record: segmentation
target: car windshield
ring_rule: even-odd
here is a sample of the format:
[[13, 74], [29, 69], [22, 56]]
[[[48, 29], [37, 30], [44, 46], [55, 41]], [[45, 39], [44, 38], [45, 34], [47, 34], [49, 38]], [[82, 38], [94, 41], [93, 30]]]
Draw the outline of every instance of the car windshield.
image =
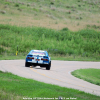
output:
[[42, 51], [32, 51], [31, 54], [34, 55], [45, 56], [46, 56], [46, 53]]

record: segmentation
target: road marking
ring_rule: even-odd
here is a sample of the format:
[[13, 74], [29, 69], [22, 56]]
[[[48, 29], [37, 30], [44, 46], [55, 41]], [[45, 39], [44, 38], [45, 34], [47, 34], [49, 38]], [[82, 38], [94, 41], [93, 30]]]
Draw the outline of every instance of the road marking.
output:
[[30, 69], [37, 73], [48, 78], [56, 80], [63, 82], [64, 81], [62, 81], [58, 79], [52, 78], [48, 76], [47, 76], [44, 74], [38, 72], [32, 68]]
[[[53, 78], [45, 75], [45, 74], [40, 73], [32, 68], [30, 69], [37, 73], [48, 78], [59, 81], [65, 83], [72, 84], [70, 85], [74, 85], [76, 84], [74, 84], [67, 82], [62, 81], [58, 79]], [[94, 91], [95, 90], [100, 92], [100, 90], [90, 88], [80, 85], [76, 85], [77, 86], [84, 88], [86, 88], [90, 89]], [[70, 73], [70, 72], [69, 71], [69, 73]]]
[[40, 73], [35, 70], [34, 70], [31, 68], [33, 71], [41, 75], [46, 76], [45, 74]]

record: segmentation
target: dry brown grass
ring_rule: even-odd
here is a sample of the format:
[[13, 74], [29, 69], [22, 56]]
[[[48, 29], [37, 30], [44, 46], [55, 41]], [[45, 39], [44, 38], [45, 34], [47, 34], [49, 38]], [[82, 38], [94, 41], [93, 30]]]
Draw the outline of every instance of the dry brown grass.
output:
[[1, 90], [0, 91], [1, 100], [8, 100], [6, 99], [13, 100], [22, 100], [23, 97], [14, 95], [14, 94], [7, 93]]
[[[31, 26], [44, 27], [54, 29], [60, 30], [66, 27], [71, 30], [74, 31], [76, 31], [82, 29], [86, 27], [86, 25], [90, 24], [91, 25], [96, 24], [94, 25], [99, 25], [99, 23], [93, 23], [94, 20], [86, 22], [80, 21], [82, 22], [78, 21], [70, 21], [69, 19], [63, 20], [65, 19], [61, 20], [54, 20], [50, 18], [45, 16], [41, 19], [34, 19], [34, 16], [23, 16], [21, 15], [16, 17], [12, 16], [8, 16], [0, 15], [0, 24], [7, 24], [21, 26], [26, 27], [27, 26]], [[57, 24], [54, 23], [58, 22], [57, 23]], [[80, 23], [79, 25], [77, 24]]]
[[[8, 24], [20, 26], [26, 27], [24, 26], [29, 26], [46, 27], [48, 28], [60, 30], [66, 27], [71, 30], [74, 31], [80, 30], [81, 29], [86, 28], [87, 25], [95, 25], [93, 24], [100, 26], [100, 14], [92, 14], [92, 13], [87, 11], [87, 10], [83, 12], [78, 11], [74, 11], [66, 9], [61, 8], [51, 7], [49, 10], [54, 11], [52, 12], [56, 12], [56, 14], [54, 14], [50, 12], [49, 13], [47, 9], [49, 9], [48, 8], [42, 5], [41, 4], [41, 8], [37, 8], [37, 5], [36, 4], [32, 3], [31, 5], [30, 3], [31, 8], [35, 5], [36, 9], [40, 9], [38, 10], [40, 11], [36, 12], [32, 10], [28, 12], [22, 9], [18, 8], [14, 9], [8, 6], [7, 7], [3, 5], [0, 6], [1, 10], [5, 9], [4, 10], [7, 12], [4, 14], [0, 13], [0, 24]], [[70, 8], [75, 8], [74, 6], [70, 6]], [[61, 13], [60, 15], [58, 14]], [[83, 19], [80, 19], [81, 18]]]
[[57, 25], [56, 23], [55, 25], [56, 21], [57, 20], [55, 20], [48, 18], [45, 19], [45, 18], [41, 20], [40, 18], [40, 20], [36, 20], [32, 17], [23, 16], [15, 17], [11, 17], [0, 15], [0, 24], [7, 24], [21, 26], [26, 27], [27, 26], [31, 26], [44, 27], [54, 29], [60, 30], [66, 27], [67, 27], [71, 30], [74, 31], [84, 28], [83, 25], [81, 26], [74, 25], [74, 27], [70, 21], [66, 21], [67, 23], [66, 25], [64, 21], [57, 21]]

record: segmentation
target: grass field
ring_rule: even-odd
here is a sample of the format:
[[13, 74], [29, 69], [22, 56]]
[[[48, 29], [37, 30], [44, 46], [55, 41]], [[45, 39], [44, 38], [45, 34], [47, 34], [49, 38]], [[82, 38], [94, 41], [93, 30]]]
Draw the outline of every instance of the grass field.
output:
[[66, 28], [63, 29], [58, 31], [58, 30], [49, 29], [38, 27], [19, 27], [15, 26], [5, 25], [0, 24], [0, 53], [1, 57], [3, 57], [7, 55], [12, 56], [16, 55], [17, 47], [18, 49], [18, 55], [21, 56], [26, 56], [27, 53], [32, 49], [34, 49], [47, 50], [52, 57], [52, 54], [54, 58], [54, 56], [57, 58], [62, 57], [62, 58], [67, 60], [68, 57], [68, 59], [72, 58], [72, 60], [76, 60], [81, 59], [86, 60], [84, 59], [85, 57], [87, 61], [87, 57], [90, 61], [100, 61], [100, 32], [98, 31], [86, 29], [75, 32], [73, 32], [69, 30]]
[[100, 86], [100, 69], [95, 69], [91, 68], [89, 69], [82, 69], [76, 70], [72, 72], [72, 76], [73, 74], [74, 76], [89, 82]]
[[[0, 71], [0, 100], [22, 100], [29, 98], [31, 99], [29, 100], [40, 100], [39, 98], [54, 98], [54, 100], [59, 100], [56, 98], [62, 97], [63, 99], [66, 98], [65, 100], [73, 98], [77, 100], [99, 100], [100, 98], [100, 96], [90, 95], [92, 94], [84, 93], [84, 92], [72, 89], [63, 87], [61, 87], [54, 85], [47, 84], [40, 82], [30, 79], [23, 78], [16, 75], [10, 74], [12, 73], [5, 72], [5, 73]], [[43, 100], [45, 99], [41, 99]], [[51, 99], [47, 99], [49, 100]]]

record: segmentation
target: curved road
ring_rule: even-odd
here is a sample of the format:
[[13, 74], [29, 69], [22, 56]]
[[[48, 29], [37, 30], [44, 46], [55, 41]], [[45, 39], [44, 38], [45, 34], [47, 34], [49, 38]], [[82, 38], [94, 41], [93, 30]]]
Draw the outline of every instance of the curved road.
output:
[[58, 85], [64, 87], [72, 88], [87, 92], [88, 93], [89, 93], [93, 94], [98, 95], [100, 96], [100, 86], [95, 85], [82, 80], [75, 77], [71, 75], [71, 71], [78, 69], [91, 68], [95, 68], [100, 69], [100, 62], [88, 62], [72, 61], [60, 61], [52, 60], [51, 69], [52, 70], [47, 70], [44, 68], [40, 68], [39, 66], [35, 67], [29, 67], [29, 68], [24, 66], [25, 60], [1, 60], [0, 63], [0, 69], [1, 71], [5, 71], [10, 72], [16, 75], [23, 77], [37, 80], [42, 82]]

